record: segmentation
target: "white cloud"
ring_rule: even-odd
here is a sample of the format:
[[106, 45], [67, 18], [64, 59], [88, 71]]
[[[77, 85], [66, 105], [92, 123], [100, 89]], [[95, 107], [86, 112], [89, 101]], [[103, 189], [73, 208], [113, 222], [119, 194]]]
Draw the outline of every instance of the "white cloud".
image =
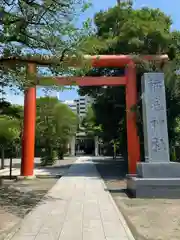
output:
[[11, 95], [7, 97], [7, 100], [13, 104], [22, 105], [24, 105], [24, 96], [22, 95]]

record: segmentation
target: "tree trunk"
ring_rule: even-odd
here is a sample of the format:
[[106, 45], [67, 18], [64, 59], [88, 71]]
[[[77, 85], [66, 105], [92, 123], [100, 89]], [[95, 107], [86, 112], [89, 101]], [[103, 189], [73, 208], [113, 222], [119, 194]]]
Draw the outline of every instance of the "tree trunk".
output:
[[113, 148], [113, 159], [116, 160], [116, 145], [114, 143]]
[[1, 150], [1, 169], [4, 169], [4, 147], [2, 145]]
[[12, 177], [12, 157], [10, 157], [10, 175], [9, 176], [11, 181]]

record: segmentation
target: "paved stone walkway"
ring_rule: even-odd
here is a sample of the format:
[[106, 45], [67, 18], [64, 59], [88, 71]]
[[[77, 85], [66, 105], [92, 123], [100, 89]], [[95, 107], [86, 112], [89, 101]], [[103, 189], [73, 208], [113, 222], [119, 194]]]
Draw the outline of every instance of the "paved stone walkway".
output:
[[15, 240], [134, 240], [130, 231], [128, 228], [124, 219], [117, 209], [108, 191], [105, 191], [105, 186], [103, 181], [100, 177], [92, 161], [86, 157], [80, 157], [70, 168], [67, 175], [61, 178], [51, 190], [45, 198], [31, 213], [27, 215], [19, 230], [12, 236], [8, 239]]

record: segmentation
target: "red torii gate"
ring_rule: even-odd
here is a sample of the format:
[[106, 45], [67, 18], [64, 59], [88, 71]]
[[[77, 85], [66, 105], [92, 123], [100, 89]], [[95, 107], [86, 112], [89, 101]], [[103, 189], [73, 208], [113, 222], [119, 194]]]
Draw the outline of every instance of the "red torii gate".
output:
[[[63, 85], [72, 85], [72, 83], [79, 86], [113, 86], [124, 85], [126, 93], [126, 107], [127, 129], [128, 163], [129, 174], [136, 174], [136, 165], [139, 160], [140, 162], [140, 145], [138, 133], [136, 123], [136, 113], [131, 110], [133, 106], [137, 104], [137, 98], [136, 75], [136, 68], [135, 63], [143, 60], [161, 62], [169, 60], [167, 55], [156, 56], [158, 55], [144, 56], [122, 55], [110, 55], [90, 56], [88, 55], [83, 58], [90, 61], [92, 67], [126, 67], [125, 76], [121, 77], [56, 77], [52, 77], [52, 79], [56, 84]], [[24, 122], [23, 135], [22, 154], [21, 175], [30, 177], [33, 176], [34, 164], [35, 136], [36, 108], [36, 89], [34, 86], [29, 88], [25, 91], [24, 106]], [[35, 76], [36, 72], [36, 64], [29, 61], [28, 67], [28, 71], [31, 75]], [[41, 77], [40, 79], [43, 86], [43, 81], [45, 82], [50, 77]]]

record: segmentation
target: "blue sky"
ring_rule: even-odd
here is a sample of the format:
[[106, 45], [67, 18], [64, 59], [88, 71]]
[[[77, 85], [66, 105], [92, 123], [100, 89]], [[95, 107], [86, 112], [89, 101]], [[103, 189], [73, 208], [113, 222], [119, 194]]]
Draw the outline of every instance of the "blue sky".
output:
[[[180, 31], [180, 18], [179, 14], [180, 8], [180, 0], [175, 0], [171, 1], [165, 0], [134, 0], [134, 7], [136, 8], [140, 8], [145, 6], [153, 8], [159, 8], [167, 14], [170, 15], [173, 21], [173, 25], [172, 28], [175, 29], [179, 29]], [[82, 17], [81, 15], [80, 22], [81, 22], [85, 20], [90, 17], [91, 18], [92, 18], [94, 14], [100, 10], [108, 9], [108, 8], [113, 6], [116, 4], [116, 0], [91, 0], [92, 4], [93, 2], [93, 7], [86, 12]], [[59, 94], [61, 100], [71, 100], [76, 98], [77, 96], [77, 91], [75, 90], [65, 90]], [[15, 96], [10, 92], [8, 92], [8, 100], [16, 104], [23, 104], [23, 95], [20, 94]], [[37, 89], [37, 96], [42, 96], [43, 94], [41, 89]], [[56, 93], [53, 94], [56, 96]]]

